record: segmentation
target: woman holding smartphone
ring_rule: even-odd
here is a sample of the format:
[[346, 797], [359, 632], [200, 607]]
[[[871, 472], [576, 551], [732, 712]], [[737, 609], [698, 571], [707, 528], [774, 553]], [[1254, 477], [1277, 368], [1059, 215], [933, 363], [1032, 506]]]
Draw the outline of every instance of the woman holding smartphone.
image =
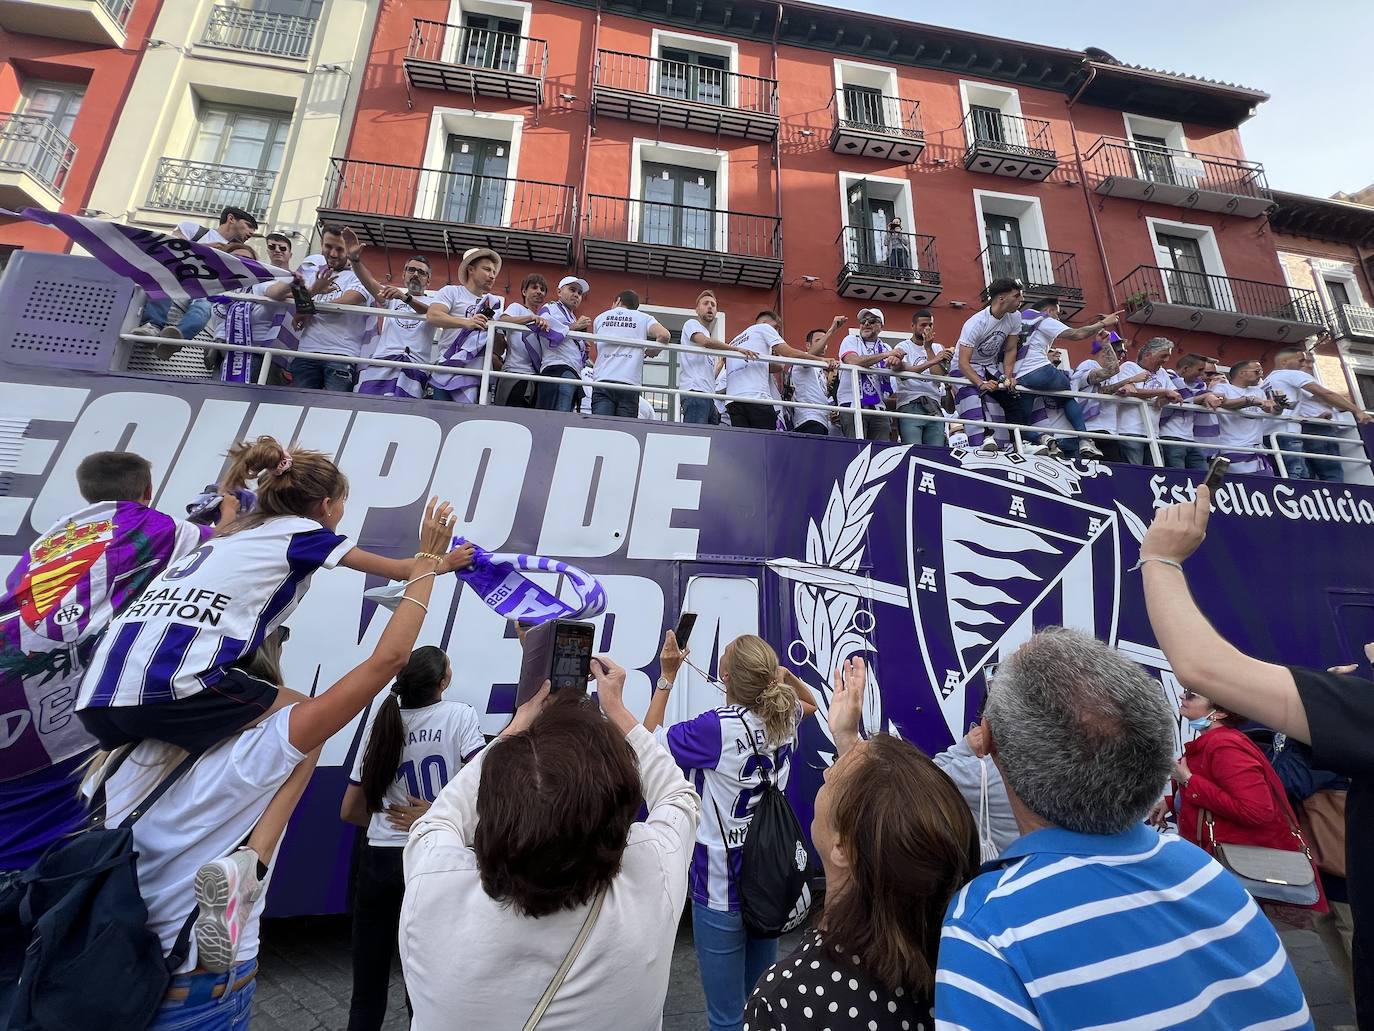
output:
[[739, 903], [740, 850], [766, 777], [785, 790], [801, 721], [817, 710], [809, 688], [782, 666], [770, 644], [755, 635], [742, 635], [726, 647], [720, 658], [718, 686], [725, 692], [725, 704], [668, 728], [661, 726], [675, 678], [687, 656], [669, 630], [661, 652], [661, 675], [643, 724], [663, 743], [701, 795], [702, 809], [689, 876], [695, 943], [707, 1005], [710, 1031], [740, 1031], [745, 1002], [757, 979], [777, 960], [778, 940], [753, 936], [745, 929]]

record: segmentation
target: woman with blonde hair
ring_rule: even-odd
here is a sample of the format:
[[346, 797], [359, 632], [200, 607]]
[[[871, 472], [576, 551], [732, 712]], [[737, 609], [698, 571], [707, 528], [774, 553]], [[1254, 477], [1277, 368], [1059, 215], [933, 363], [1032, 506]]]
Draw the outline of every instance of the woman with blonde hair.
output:
[[725, 692], [725, 704], [668, 728], [661, 727], [672, 686], [686, 656], [669, 630], [661, 654], [661, 674], [644, 723], [667, 748], [702, 798], [702, 809], [689, 876], [694, 935], [711, 1031], [740, 1031], [746, 997], [759, 977], [777, 959], [777, 939], [752, 936], [743, 925], [738, 888], [742, 846], [759, 796], [767, 780], [785, 790], [801, 721], [817, 710], [811, 691], [793, 674], [781, 666], [773, 648], [757, 635], [738, 636], [720, 655], [718, 686]]

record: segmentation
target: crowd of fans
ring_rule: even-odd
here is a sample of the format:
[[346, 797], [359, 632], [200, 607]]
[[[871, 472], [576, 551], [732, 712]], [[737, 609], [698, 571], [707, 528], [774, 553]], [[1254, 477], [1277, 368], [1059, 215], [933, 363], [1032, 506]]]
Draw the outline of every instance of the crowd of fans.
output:
[[[1152, 465], [1151, 436], [1159, 441], [1157, 461], [1164, 467], [1200, 470], [1214, 454], [1227, 455], [1235, 471], [1273, 475], [1278, 457], [1287, 476], [1340, 482], [1344, 477], [1340, 451], [1347, 424], [1371, 419], [1359, 406], [1315, 379], [1313, 353], [1299, 345], [1280, 349], [1268, 374], [1255, 359], [1225, 367], [1208, 355], [1175, 352], [1174, 342], [1159, 336], [1141, 344], [1133, 361], [1116, 332], [1119, 311], [1076, 329], [1065, 324], [1054, 298], [1028, 307], [1020, 281], [1000, 278], [988, 287], [989, 304], [962, 323], [954, 346], [939, 344], [934, 313], [916, 310], [909, 330], [888, 327], [881, 308], [862, 308], [851, 331], [844, 314], [804, 335], [802, 347], [787, 343], [778, 313], [761, 310], [746, 329], [726, 341], [716, 295], [702, 290], [675, 343], [698, 350], [677, 352], [677, 387], [688, 392], [680, 401], [682, 422], [824, 435], [856, 436], [856, 391], [866, 439], [998, 450], [1017, 447], [1005, 424], [1019, 424], [1021, 447], [1036, 454]], [[294, 316], [281, 307], [254, 305], [251, 342], [310, 352], [313, 357], [277, 357], [266, 381], [304, 388], [477, 403], [485, 370], [541, 379], [489, 378], [487, 400], [498, 405], [635, 418], [662, 418], [645, 391], [644, 362], [674, 342], [674, 334], [644, 311], [634, 290], [622, 290], [599, 315], [588, 315], [589, 281], [570, 274], [553, 286], [537, 272], [522, 279], [518, 301], [493, 293], [503, 258], [488, 247], [467, 250], [457, 267], [457, 283], [437, 284], [429, 261], [419, 254], [405, 261], [402, 286], [382, 285], [367, 265], [365, 248], [351, 229], [326, 224], [318, 253], [305, 259], [290, 276], [252, 290], [267, 299], [386, 307], [403, 315], [379, 318], [334, 311]], [[168, 302], [149, 302], [139, 333], [167, 340], [193, 337], [203, 329], [215, 340], [226, 341], [224, 304], [198, 300], [186, 305], [172, 324]], [[248, 212], [228, 207], [216, 229], [181, 222], [174, 234], [237, 253], [253, 253], [247, 242], [259, 227]], [[271, 259], [288, 268], [291, 241], [279, 234], [267, 234]], [[1065, 344], [1092, 339], [1090, 358], [1070, 367]], [[207, 349], [207, 363], [224, 363], [224, 354]], [[157, 354], [169, 357], [179, 345], [163, 342]]]

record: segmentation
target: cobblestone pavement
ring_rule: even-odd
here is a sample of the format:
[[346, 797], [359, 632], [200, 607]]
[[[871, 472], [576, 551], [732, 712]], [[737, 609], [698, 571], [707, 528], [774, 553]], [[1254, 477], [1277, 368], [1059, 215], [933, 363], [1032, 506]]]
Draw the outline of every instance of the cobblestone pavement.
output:
[[[349, 951], [349, 923], [347, 917], [310, 917], [264, 921], [261, 971], [254, 1004], [253, 1031], [342, 1031], [347, 1025], [351, 978]], [[1305, 989], [1318, 1031], [1354, 1031], [1352, 1008], [1317, 936], [1310, 932], [1285, 930], [1282, 937]], [[691, 940], [690, 920], [685, 920], [679, 930], [663, 1021], [663, 1031], [706, 1031], [704, 1002]], [[408, 1027], [399, 967], [393, 974], [385, 1031], [402, 1031]], [[796, 938], [785, 938], [781, 944], [782, 955], [790, 951]]]

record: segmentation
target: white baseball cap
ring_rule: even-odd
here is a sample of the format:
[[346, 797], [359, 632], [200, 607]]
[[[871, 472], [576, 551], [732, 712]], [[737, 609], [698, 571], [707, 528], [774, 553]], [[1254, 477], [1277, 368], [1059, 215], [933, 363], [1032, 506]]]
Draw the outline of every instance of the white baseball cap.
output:
[[590, 289], [588, 282], [585, 280], [575, 276], [565, 276], [558, 284], [559, 289], [571, 285], [577, 285], [584, 295], [589, 293]]
[[881, 309], [874, 307], [860, 309], [858, 313], [858, 319], [862, 320], [866, 315], [870, 315], [874, 317], [881, 323], [885, 325], [885, 318]]

